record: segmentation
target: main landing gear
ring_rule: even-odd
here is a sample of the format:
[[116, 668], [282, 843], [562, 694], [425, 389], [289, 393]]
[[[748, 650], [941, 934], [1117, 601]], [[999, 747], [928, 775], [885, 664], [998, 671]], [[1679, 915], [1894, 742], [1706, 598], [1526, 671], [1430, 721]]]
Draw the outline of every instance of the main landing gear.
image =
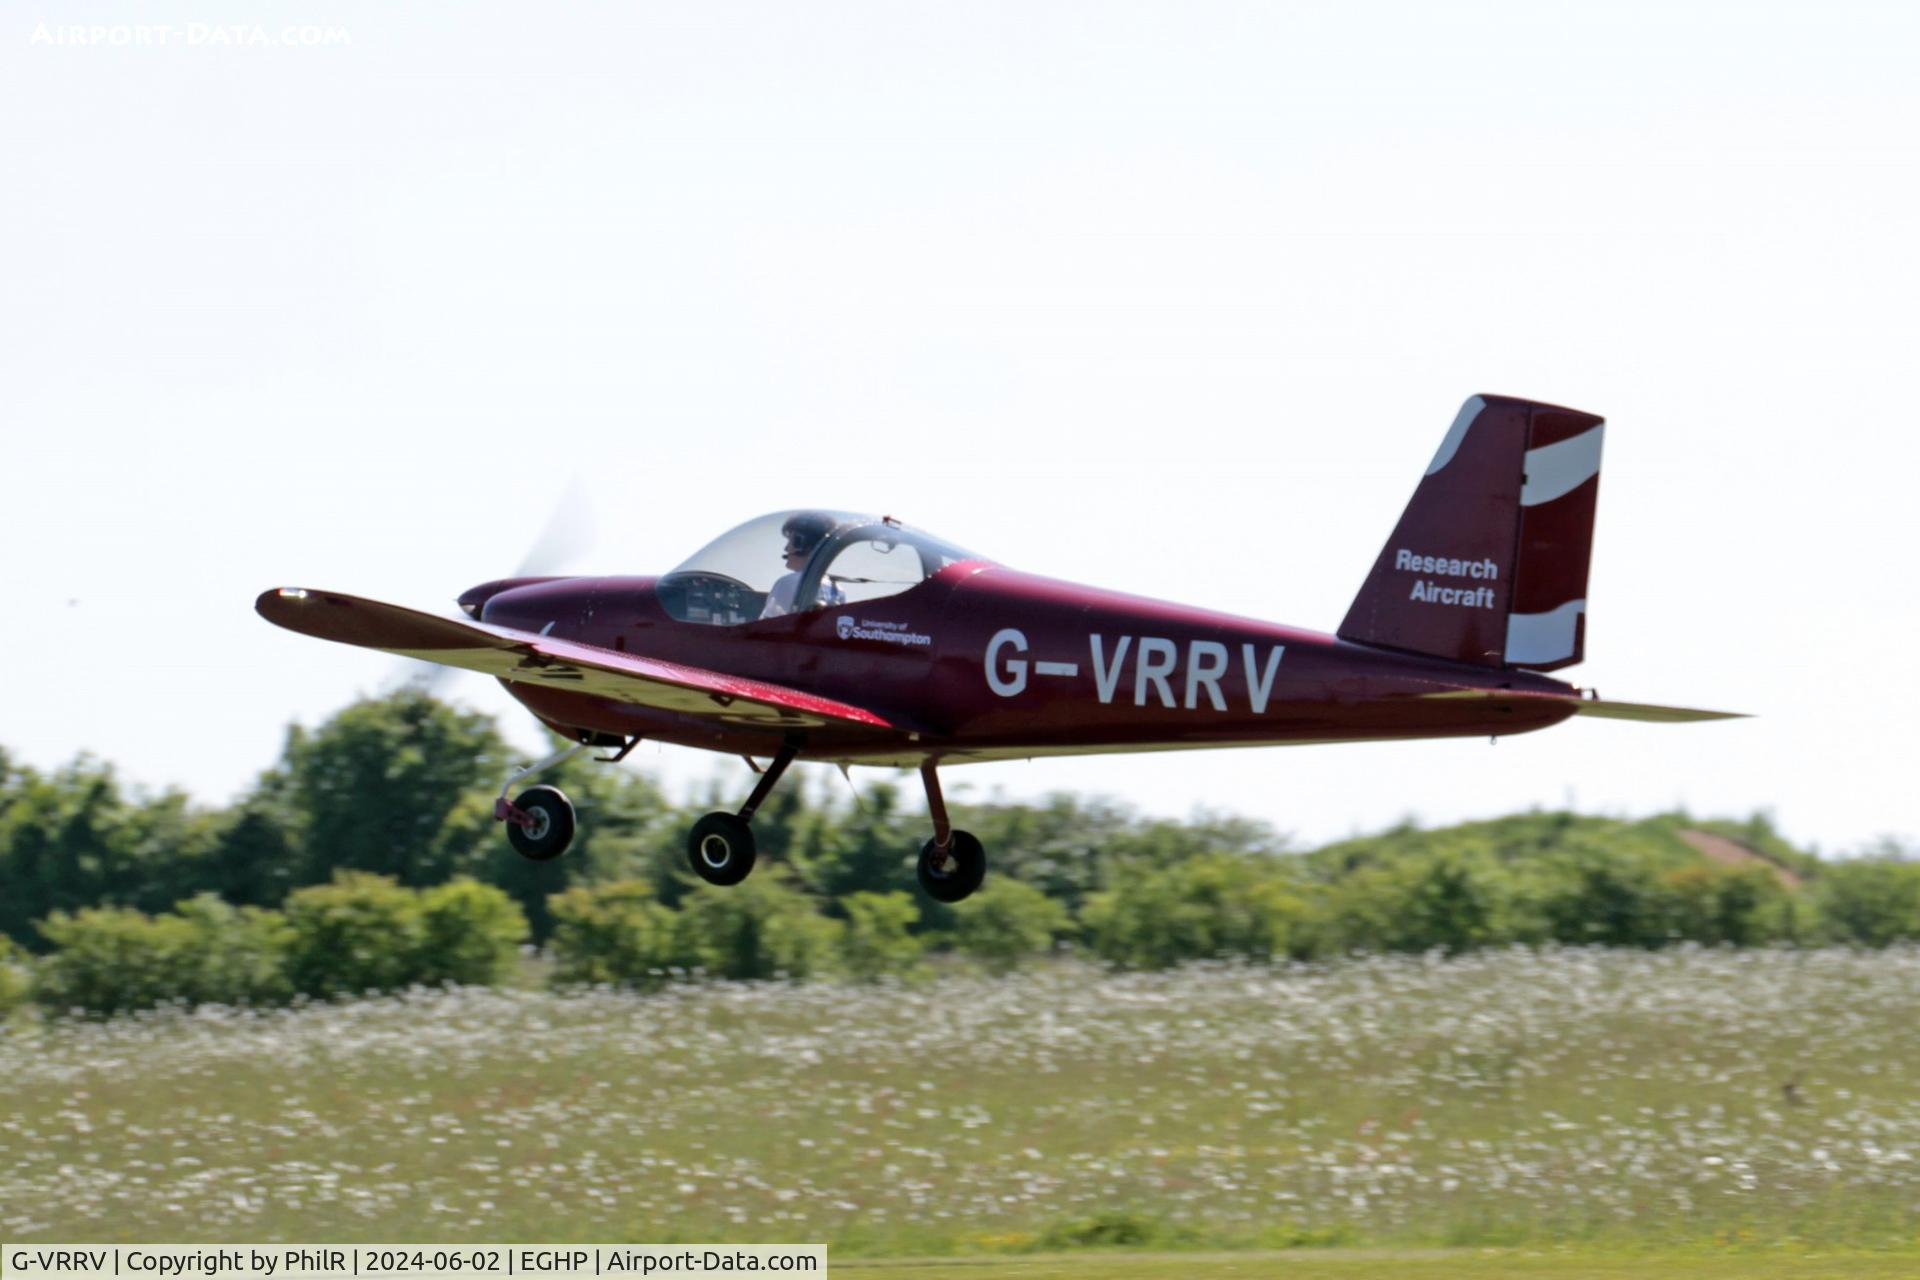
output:
[[929, 761], [920, 767], [935, 835], [922, 846], [917, 865], [917, 877], [922, 888], [929, 896], [942, 903], [955, 903], [967, 897], [981, 886], [986, 870], [984, 849], [979, 840], [970, 833], [952, 828], [948, 819], [934, 764]]
[[[705, 815], [694, 825], [688, 839], [688, 860], [695, 873], [711, 884], [729, 886], [744, 880], [754, 866], [757, 850], [750, 823], [753, 816], [798, 753], [797, 745], [785, 746], [760, 777], [750, 797], [737, 813], [718, 811]], [[921, 767], [935, 834], [921, 849], [917, 870], [919, 883], [929, 896], [943, 903], [959, 902], [979, 888], [985, 876], [985, 855], [981, 843], [968, 832], [950, 828], [934, 765], [929, 762]]]
[[[710, 884], [727, 887], [742, 882], [753, 869], [757, 854], [751, 820], [800, 751], [798, 743], [785, 745], [760, 776], [747, 801], [737, 812], [714, 811], [699, 819], [688, 836], [688, 861], [694, 872]], [[495, 818], [506, 823], [509, 843], [520, 855], [534, 861], [550, 861], [564, 853], [576, 832], [574, 806], [558, 788], [545, 785], [531, 786], [510, 802], [506, 794], [516, 782], [566, 761], [591, 743], [571, 744], [509, 777], [495, 803]], [[983, 846], [971, 833], [951, 827], [933, 762], [920, 767], [935, 834], [921, 848], [917, 864], [917, 880], [928, 896], [942, 903], [960, 902], [982, 886], [987, 865]], [[635, 738], [614, 755], [601, 759], [619, 761], [639, 741]]]
[[718, 811], [705, 815], [693, 827], [688, 840], [688, 859], [695, 873], [711, 884], [729, 886], [739, 883], [751, 872], [758, 854], [750, 825], [752, 817], [798, 754], [798, 746], [789, 743], [781, 749], [761, 775], [747, 801], [737, 813]]

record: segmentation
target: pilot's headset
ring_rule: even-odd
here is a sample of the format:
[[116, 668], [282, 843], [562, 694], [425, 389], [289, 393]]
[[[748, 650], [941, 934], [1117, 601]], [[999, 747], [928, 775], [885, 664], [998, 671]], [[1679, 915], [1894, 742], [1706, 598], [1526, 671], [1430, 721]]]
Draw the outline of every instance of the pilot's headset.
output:
[[800, 512], [790, 517], [782, 524], [782, 533], [796, 554], [810, 555], [834, 528], [835, 522], [830, 516], [819, 512]]

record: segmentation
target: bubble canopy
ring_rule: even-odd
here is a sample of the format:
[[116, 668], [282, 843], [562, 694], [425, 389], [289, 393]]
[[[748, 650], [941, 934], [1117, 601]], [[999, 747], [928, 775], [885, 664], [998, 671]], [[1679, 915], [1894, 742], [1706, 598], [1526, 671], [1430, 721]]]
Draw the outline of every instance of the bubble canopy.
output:
[[[979, 555], [889, 518], [835, 510], [801, 508], [774, 512], [743, 523], [710, 542], [660, 579], [669, 611], [686, 620], [726, 624], [836, 604], [865, 602], [909, 590], [953, 562], [985, 560]], [[721, 587], [732, 588], [723, 599], [713, 593]], [[683, 597], [690, 601], [685, 608], [675, 607]]]

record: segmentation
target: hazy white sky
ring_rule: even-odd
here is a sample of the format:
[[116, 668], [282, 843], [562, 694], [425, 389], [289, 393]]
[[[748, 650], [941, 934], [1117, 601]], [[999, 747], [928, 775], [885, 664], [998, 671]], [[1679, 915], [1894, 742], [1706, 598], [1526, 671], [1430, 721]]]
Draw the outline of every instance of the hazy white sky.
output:
[[[1898, 4], [580, 4], [25, 3], [0, 17], [0, 605], [6, 625], [0, 744], [43, 767], [89, 749], [139, 781], [225, 802], [274, 759], [289, 719], [313, 722], [397, 677], [393, 660], [276, 631], [250, 611], [257, 590], [290, 582], [445, 608], [464, 586], [511, 571], [576, 473], [600, 532], [580, 571], [659, 572], [729, 525], [780, 506], [882, 509], [1024, 569], [1327, 630], [1335, 627], [1462, 399], [1478, 391], [1544, 398], [1608, 416], [1585, 666], [1566, 673], [1610, 697], [1751, 710], [1758, 720], [1684, 727], [1584, 721], [1510, 740], [1098, 758], [956, 769], [974, 795], [1104, 791], [1151, 811], [1241, 810], [1314, 842], [1414, 815], [1433, 822], [1571, 802], [1590, 812], [1774, 813], [1789, 835], [1833, 851], [1920, 829], [1915, 772], [1915, 386], [1920, 330], [1920, 9]], [[737, 761], [646, 747], [626, 767], [748, 784]], [[504, 692], [474, 680], [460, 694], [535, 741]]]

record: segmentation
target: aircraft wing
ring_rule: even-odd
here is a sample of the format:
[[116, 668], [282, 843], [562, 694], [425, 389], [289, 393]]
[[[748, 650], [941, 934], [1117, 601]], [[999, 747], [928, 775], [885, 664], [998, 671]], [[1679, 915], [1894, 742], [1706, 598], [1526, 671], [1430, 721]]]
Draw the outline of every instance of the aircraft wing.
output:
[[270, 622], [301, 634], [486, 674], [510, 681], [538, 683], [646, 707], [745, 724], [782, 728], [853, 727], [887, 730], [905, 728], [868, 710], [783, 686], [483, 623], [458, 620], [345, 594], [297, 588], [279, 588], [260, 594], [255, 610]]

